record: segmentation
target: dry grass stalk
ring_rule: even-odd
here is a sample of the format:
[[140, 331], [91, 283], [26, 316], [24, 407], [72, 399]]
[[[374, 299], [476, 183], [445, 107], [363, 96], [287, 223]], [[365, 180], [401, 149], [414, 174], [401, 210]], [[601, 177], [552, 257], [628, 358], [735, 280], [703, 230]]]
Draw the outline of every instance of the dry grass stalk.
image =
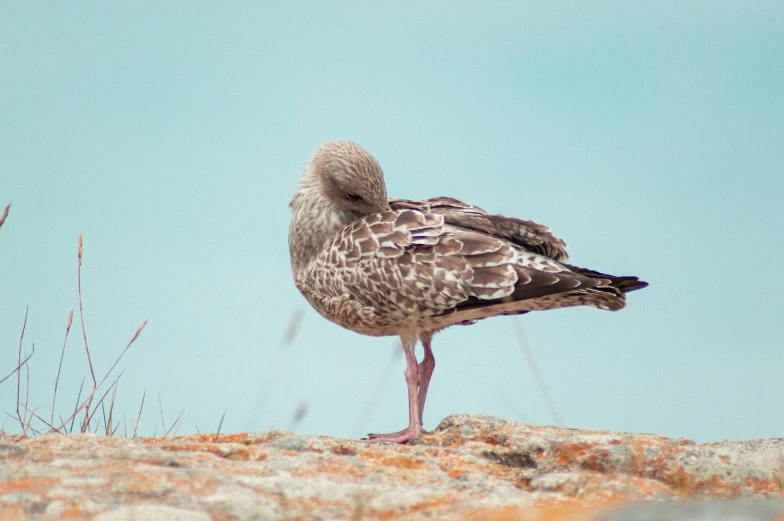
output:
[[26, 365], [35, 352], [33, 344], [33, 349], [30, 355], [29, 355], [23, 360], [8, 374], [0, 380], [0, 384], [1, 384], [19, 371], [20, 371], [22, 367]]
[[402, 343], [396, 342], [387, 368], [383, 377], [376, 380], [376, 384], [372, 392], [368, 393], [368, 397], [366, 403], [354, 424], [352, 428], [354, 432], [359, 434], [364, 427], [374, 414], [383, 396], [385, 391], [389, 386], [390, 381], [395, 372], [399, 360], [403, 355]]
[[[160, 391], [158, 391], [157, 396], [158, 396], [159, 406], [159, 410], [161, 418], [162, 426], [162, 430], [166, 433], [167, 431], [164, 416], [161, 397], [160, 395]], [[164, 436], [165, 438], [165, 433]]]
[[[17, 418], [19, 421], [23, 430], [25, 429], [25, 420], [20, 413], [21, 381], [21, 376], [22, 372], [21, 369], [17, 372], [17, 384], [16, 407]], [[18, 355], [18, 363], [17, 367], [21, 368], [23, 339], [25, 334], [27, 319], [28, 319], [29, 305], [26, 309], [25, 316], [19, 342]], [[25, 419], [26, 417], [26, 411], [25, 413]]]
[[220, 433], [221, 427], [227, 412], [225, 409], [223, 413], [218, 426], [217, 431], [213, 438], [214, 442], [218, 437]]
[[83, 304], [81, 285], [81, 269], [83, 257], [83, 234], [80, 232], [78, 243], [78, 268], [77, 272], [78, 284], [78, 294], [80, 317], [84, 342], [89, 366], [94, 385], [97, 385], [97, 382], [91, 358], [84, 321]]
[[60, 375], [63, 362], [65, 349], [69, 332], [72, 324], [73, 318], [73, 310], [70, 310], [69, 316], [66, 328], [65, 336], [63, 345], [54, 388], [51, 412], [51, 416], [50, 425], [54, 423], [54, 415], [57, 392]]
[[[77, 413], [77, 409], [79, 405], [81, 397], [82, 392], [84, 388], [84, 384], [86, 377], [84, 377], [80, 385], [79, 391], [78, 393], [73, 415], [71, 418], [71, 424], [67, 432], [72, 434], [75, 420], [75, 416]], [[61, 425], [67, 423], [67, 421], [63, 421], [62, 416], [60, 416]], [[59, 432], [59, 428], [58, 430], [53, 429], [53, 431]]]
[[306, 399], [303, 399], [300, 403], [292, 416], [292, 420], [290, 426], [288, 430], [294, 433], [301, 422], [307, 415], [308, 411], [308, 404]]
[[119, 425], [113, 429], [113, 415], [116, 397], [116, 393], [118, 385], [114, 384], [112, 391], [112, 398], [110, 403], [108, 419], [103, 406], [102, 408], [104, 420], [105, 436], [112, 436], [119, 426]]
[[[99, 406], [102, 406], [105, 398], [112, 389], [116, 388], [118, 382], [120, 378], [124, 373], [124, 370], [115, 379], [112, 384], [104, 393], [89, 416], [84, 424], [82, 425], [81, 432], [89, 432], [89, 425], [93, 422], [93, 418], [98, 409]], [[104, 413], [104, 419], [106, 419], [105, 411]], [[110, 410], [110, 416], [111, 414], [111, 408]]]
[[180, 413], [175, 421], [172, 425], [169, 430], [165, 431], [164, 435], [162, 439], [166, 439], [173, 429], [175, 437], [181, 423], [185, 412], [185, 408], [184, 408]]
[[146, 391], [144, 391], [136, 423], [133, 432], [133, 440], [137, 437], [140, 421], [142, 414], [144, 403], [144, 402], [146, 395]]
[[[37, 419], [42, 422], [45, 426], [50, 427], [50, 424], [39, 415], [38, 415], [36, 411], [42, 407], [40, 407], [32, 410], [28, 409], [25, 405], [21, 405], [30, 413], [31, 417]], [[30, 426], [30, 430], [37, 435], [41, 433], [36, 429], [32, 428], [32, 426]]]
[[[25, 417], [27, 417], [29, 409], [30, 382], [29, 368], [29, 364], [25, 364], [25, 368], [26, 390], [24, 407], [25, 411]], [[34, 415], [30, 414], [26, 424], [23, 429], [23, 435], [27, 436], [27, 432], [30, 428]], [[32, 345], [32, 349], [34, 352], [34, 342]], [[25, 353], [26, 355], [26, 348]]]
[[11, 205], [11, 203], [9, 203], [5, 208], [3, 213], [0, 217], [0, 229], [5, 222], [5, 221], [8, 216]]
[[292, 343], [300, 329], [302, 318], [304, 314], [303, 308], [299, 308], [294, 311], [291, 317], [284, 333], [283, 344], [283, 348], [288, 347]]
[[77, 414], [89, 404], [99, 388], [104, 384], [108, 377], [131, 346], [137, 339], [147, 324], [147, 319], [145, 319], [140, 327], [136, 331], [134, 335], [108, 371], [102, 380], [95, 385], [92, 391], [84, 401], [79, 405], [71, 416], [65, 420], [61, 426], [57, 430], [61, 430], [69, 422], [75, 418]]
[[540, 370], [530, 345], [518, 320], [512, 320], [512, 324], [519, 343], [524, 354], [538, 386], [556, 426], [563, 427], [564, 423], [562, 418], [550, 393], [549, 388]]
[[[81, 432], [97, 431], [101, 426], [101, 418], [96, 418], [95, 414], [100, 407], [102, 413], [103, 427], [107, 436], [115, 435], [120, 426], [115, 424], [115, 407], [118, 382], [123, 373], [120, 373], [92, 408], [93, 400], [130, 347], [137, 340], [147, 324], [147, 319], [139, 326], [130, 340], [101, 380], [97, 379], [91, 357], [84, 321], [84, 310], [81, 283], [81, 268], [83, 261], [83, 236], [80, 232], [77, 251], [78, 267], [77, 271], [79, 307], [84, 343], [93, 384], [93, 389], [85, 399], [81, 399], [85, 380], [82, 380], [72, 414], [66, 419], [59, 415], [60, 426], [55, 426], [54, 421], [57, 397], [67, 341], [73, 321], [73, 309], [69, 314], [53, 393], [50, 419], [46, 420], [37, 412], [40, 408], [31, 410], [29, 402], [31, 385], [29, 363], [35, 352], [35, 345], [31, 344], [31, 351], [28, 356], [24, 341], [29, 313], [29, 305], [26, 309], [19, 341], [17, 366], [0, 380], [0, 385], [17, 374], [16, 417], [11, 413], [6, 414], [7, 418], [14, 418], [19, 423], [23, 436], [41, 434], [40, 429], [34, 426], [33, 421], [39, 422], [52, 432], [72, 433], [77, 415], [84, 409], [84, 417], [80, 426]], [[133, 432], [133, 438], [137, 437], [146, 394], [142, 398], [141, 405]], [[185, 410], [184, 408], [171, 428], [165, 432], [167, 436], [173, 429], [181, 427]], [[0, 216], [0, 228], [4, 224], [9, 214], [11, 204], [9, 203]], [[106, 410], [105, 399], [111, 390], [111, 397], [108, 414]], [[25, 396], [22, 402], [22, 372], [24, 368]], [[123, 424], [127, 438], [127, 424], [123, 416]], [[4, 431], [5, 421], [0, 431]]]
[[[268, 369], [269, 376], [264, 379], [258, 390], [252, 406], [251, 413], [248, 418], [246, 426], [246, 430], [250, 430], [254, 429], [270, 395], [272, 389], [276, 386], [278, 378], [286, 373], [280, 370], [280, 358], [274, 366]], [[280, 347], [282, 351], [288, 348], [293, 342], [301, 327], [302, 318], [304, 314], [303, 308], [297, 308], [292, 312], [284, 332]]]

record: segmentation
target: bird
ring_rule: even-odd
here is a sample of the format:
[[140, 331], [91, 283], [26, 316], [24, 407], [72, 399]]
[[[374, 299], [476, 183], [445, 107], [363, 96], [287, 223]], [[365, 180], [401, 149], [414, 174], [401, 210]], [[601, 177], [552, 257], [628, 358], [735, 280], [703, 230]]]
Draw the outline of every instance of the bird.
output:
[[[431, 346], [433, 334], [453, 325], [468, 325], [485, 318], [584, 305], [611, 311], [623, 309], [627, 293], [649, 285], [635, 276], [615, 276], [569, 264], [566, 244], [547, 227], [531, 221], [493, 214], [452, 197], [438, 197], [419, 201], [388, 198], [381, 164], [361, 146], [353, 141], [331, 141], [319, 146], [309, 161], [289, 206], [292, 213], [289, 232], [290, 260], [295, 286], [321, 316], [351, 331], [368, 336], [399, 336], [407, 364], [404, 373], [408, 392], [409, 422], [406, 429], [389, 434], [369, 434], [366, 441], [406, 443], [424, 434], [422, 415], [436, 361]], [[425, 354], [419, 363], [414, 352], [418, 340]]]

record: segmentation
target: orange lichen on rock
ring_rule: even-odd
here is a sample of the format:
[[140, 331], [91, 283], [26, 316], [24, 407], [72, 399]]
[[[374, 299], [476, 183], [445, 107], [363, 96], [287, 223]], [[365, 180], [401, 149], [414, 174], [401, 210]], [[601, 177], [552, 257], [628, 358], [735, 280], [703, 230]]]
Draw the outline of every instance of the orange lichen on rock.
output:
[[551, 506], [526, 509], [510, 508], [502, 509], [497, 511], [485, 512], [468, 516], [465, 521], [593, 521], [597, 515], [614, 510], [625, 504], [619, 501], [597, 502], [573, 501], [573, 502]]
[[90, 435], [47, 435], [32, 439], [0, 435], [0, 520], [95, 519], [105, 521], [128, 519], [181, 519], [190, 521], [346, 519], [383, 520], [467, 519], [470, 514], [489, 521], [589, 520], [594, 512], [613, 507], [619, 502], [664, 509], [660, 500], [753, 498], [782, 499], [784, 487], [784, 439], [701, 445], [654, 436], [529, 426], [492, 418], [462, 415], [446, 418], [436, 430], [406, 445], [377, 444], [279, 432], [204, 435], [138, 440]]

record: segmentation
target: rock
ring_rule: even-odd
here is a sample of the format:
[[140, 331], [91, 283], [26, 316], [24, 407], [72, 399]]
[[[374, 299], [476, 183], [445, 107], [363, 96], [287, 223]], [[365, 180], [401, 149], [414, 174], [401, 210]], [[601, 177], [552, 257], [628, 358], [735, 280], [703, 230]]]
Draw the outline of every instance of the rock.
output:
[[[221, 521], [318, 519], [323, 520], [464, 519], [503, 520], [574, 519], [618, 521], [692, 519], [772, 520], [784, 515], [784, 503], [758, 500], [784, 498], [784, 439], [703, 444], [657, 436], [529, 426], [488, 417], [457, 415], [446, 418], [435, 431], [405, 446], [298, 435], [282, 432], [135, 440], [86, 434], [70, 435], [50, 434], [31, 439], [0, 435], [0, 520], [93, 519], [103, 521], [142, 520]], [[686, 502], [692, 500], [745, 499], [737, 502]], [[736, 517], [719, 517], [726, 511]]]

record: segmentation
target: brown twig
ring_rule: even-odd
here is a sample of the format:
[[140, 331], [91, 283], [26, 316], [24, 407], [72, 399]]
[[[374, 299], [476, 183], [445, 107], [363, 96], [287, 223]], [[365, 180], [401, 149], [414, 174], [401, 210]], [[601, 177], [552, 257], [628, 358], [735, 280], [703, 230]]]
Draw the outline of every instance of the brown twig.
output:
[[127, 351], [139, 336], [147, 324], [147, 319], [145, 319], [141, 326], [137, 330], [134, 335], [103, 378], [94, 388], [90, 394], [77, 408], [74, 412], [64, 423], [61, 428], [68, 422], [75, 418], [75, 417], [82, 409], [86, 407], [97, 391], [103, 384]]
[[57, 375], [55, 384], [54, 389], [52, 406], [51, 413], [51, 419], [50, 424], [54, 424], [55, 405], [59, 379], [63, 362], [65, 349], [70, 328], [72, 324], [73, 316], [73, 310], [71, 310], [69, 314], [65, 335], [64, 341], [61, 354], [61, 358], [59, 363]]
[[8, 216], [10, 207], [11, 207], [11, 203], [9, 203], [5, 208], [3, 213], [0, 217], [0, 229]]

